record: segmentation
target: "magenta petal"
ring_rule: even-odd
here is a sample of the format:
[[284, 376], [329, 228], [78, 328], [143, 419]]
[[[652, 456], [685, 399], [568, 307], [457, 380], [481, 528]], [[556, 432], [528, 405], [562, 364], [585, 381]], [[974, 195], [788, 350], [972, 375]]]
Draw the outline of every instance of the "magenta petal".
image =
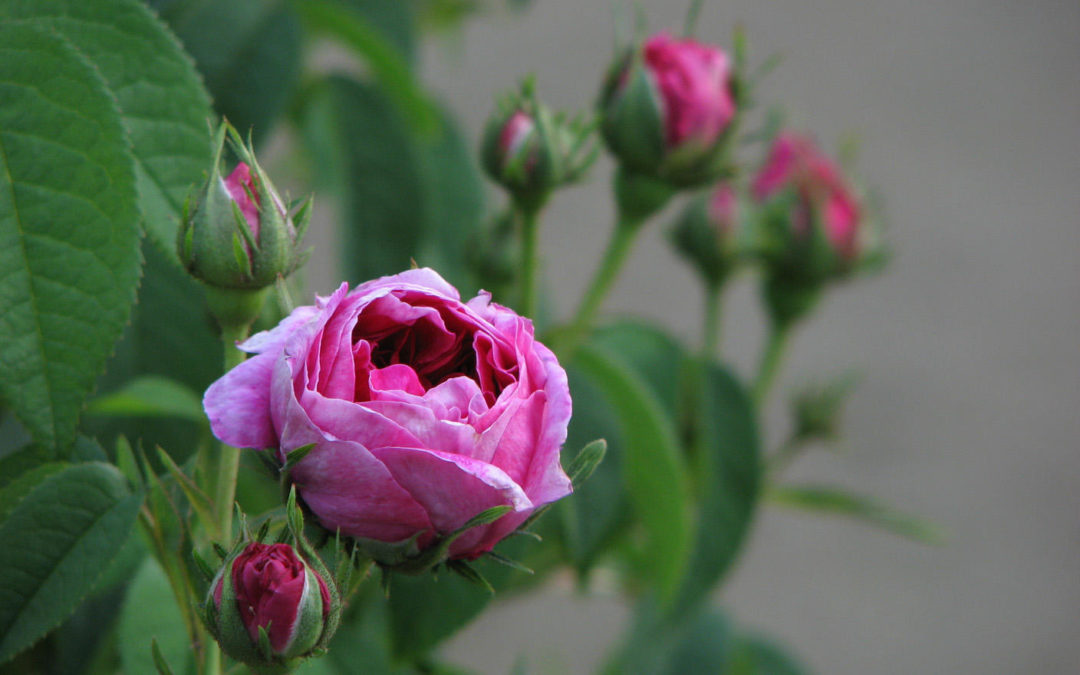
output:
[[439, 534], [448, 534], [461, 527], [470, 519], [486, 509], [501, 505], [511, 505], [516, 512], [531, 509], [533, 505], [520, 487], [501, 470], [487, 463], [448, 453], [415, 448], [379, 448], [371, 452], [384, 464], [400, 485], [406, 490], [424, 507]]
[[300, 407], [307, 415], [312, 425], [329, 438], [357, 442], [369, 448], [399, 445], [419, 445], [421, 441], [400, 424], [386, 416], [370, 410], [366, 404], [359, 404], [339, 399], [327, 398], [316, 392], [306, 390], [301, 394]]
[[398, 391], [420, 397], [424, 395], [424, 389], [415, 371], [407, 364], [393, 364], [384, 368], [371, 370], [369, 377], [369, 385], [373, 397], [377, 397], [377, 391]]
[[223, 442], [234, 447], [262, 449], [277, 446], [277, 439], [271, 419], [270, 404], [271, 380], [275, 362], [279, 355], [273, 352], [267, 352], [248, 359], [225, 374], [208, 388], [202, 401], [214, 435]]
[[[401, 401], [381, 400], [366, 402], [360, 405], [368, 412], [404, 429], [415, 441], [396, 445], [423, 447], [438, 451], [450, 452], [470, 457], [474, 451], [475, 443], [475, 433], [472, 427], [466, 424], [438, 418], [430, 407], [424, 404], [422, 400], [415, 404]], [[373, 449], [377, 447], [395, 445], [391, 443], [365, 444]]]
[[362, 284], [355, 289], [354, 293], [358, 295], [365, 295], [378, 291], [399, 290], [410, 287], [426, 291], [433, 291], [438, 294], [454, 300], [459, 300], [460, 296], [457, 290], [432, 269], [428, 268], [410, 269], [395, 275], [382, 277]]
[[298, 489], [306, 504], [318, 517], [323, 526], [333, 532], [340, 527], [342, 534], [388, 541], [401, 541], [420, 531], [431, 530], [432, 525], [424, 509], [394, 478], [384, 465], [362, 446], [354, 442], [328, 440], [319, 443], [291, 472]]

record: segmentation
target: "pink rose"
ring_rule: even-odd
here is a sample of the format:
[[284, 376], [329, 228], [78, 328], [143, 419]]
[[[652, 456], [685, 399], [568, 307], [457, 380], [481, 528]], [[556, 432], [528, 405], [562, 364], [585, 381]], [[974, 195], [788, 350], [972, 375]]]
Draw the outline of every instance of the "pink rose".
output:
[[726, 55], [717, 48], [699, 43], [691, 39], [676, 40], [665, 33], [658, 33], [645, 42], [643, 49], [644, 62], [661, 95], [666, 144], [670, 149], [688, 143], [707, 147], [715, 142], [735, 115], [735, 104], [730, 87], [730, 69]]
[[245, 548], [228, 559], [213, 582], [208, 605], [208, 625], [228, 654], [239, 660], [254, 664], [262, 659], [258, 649], [261, 629], [267, 633], [272, 657], [287, 659], [307, 655], [324, 638], [324, 633], [332, 622], [328, 620], [336, 605], [336, 601], [323, 578], [300, 558], [293, 546], [283, 543], [269, 545], [251, 541]]
[[792, 216], [797, 233], [807, 233], [814, 217], [820, 219], [826, 236], [836, 252], [844, 259], [851, 260], [858, 255], [858, 239], [861, 208], [849, 189], [841, 172], [818, 148], [810, 138], [791, 133], [781, 133], [774, 141], [764, 165], [753, 180], [752, 192], [756, 200], [763, 202], [789, 188], [796, 189], [799, 199], [798, 211]]
[[[535, 123], [529, 115], [521, 110], [516, 110], [506, 122], [500, 132], [498, 144], [501, 152], [503, 168], [524, 149], [525, 143], [535, 131]], [[525, 164], [535, 163], [535, 157], [525, 159]]]
[[494, 303], [485, 292], [464, 304], [456, 290], [430, 269], [418, 269], [364, 283], [350, 293], [346, 284], [314, 306], [299, 307], [272, 330], [255, 335], [238, 347], [255, 355], [219, 379], [207, 391], [203, 402], [216, 437], [237, 447], [276, 448], [282, 462], [290, 451], [314, 443], [312, 451], [292, 469], [292, 478], [303, 499], [325, 528], [355, 537], [395, 543], [414, 537], [421, 548], [463, 526], [470, 518], [491, 507], [509, 505], [513, 510], [494, 523], [470, 529], [450, 546], [450, 558], [471, 558], [488, 551], [540, 506], [570, 494], [571, 485], [558, 460], [572, 409], [566, 375], [549, 349], [534, 340], [532, 322]]
[[737, 111], [735, 77], [723, 50], [688, 39], [675, 39], [665, 33], [657, 33], [635, 50], [624, 54], [609, 72], [600, 98], [601, 130], [605, 141], [623, 168], [640, 175], [658, 179], [673, 187], [699, 187], [714, 180], [726, 170], [729, 131]]
[[738, 222], [738, 206], [737, 197], [734, 189], [730, 183], [724, 182], [719, 184], [709, 193], [707, 207], [708, 220], [715, 227], [718, 238], [725, 240], [729, 239], [736, 229]]

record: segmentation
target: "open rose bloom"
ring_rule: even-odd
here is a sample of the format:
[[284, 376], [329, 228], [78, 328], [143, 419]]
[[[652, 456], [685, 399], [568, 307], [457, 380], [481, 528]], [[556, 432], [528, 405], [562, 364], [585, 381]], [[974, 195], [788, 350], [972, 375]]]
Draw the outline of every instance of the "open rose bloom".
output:
[[276, 448], [282, 462], [290, 451], [313, 443], [315, 447], [292, 470], [291, 477], [303, 499], [324, 527], [351, 537], [398, 543], [414, 537], [421, 548], [452, 532], [485, 509], [506, 504], [513, 510], [494, 523], [470, 529], [451, 544], [450, 558], [471, 558], [488, 551], [540, 506], [569, 494], [572, 487], [558, 460], [572, 410], [566, 375], [549, 349], [534, 340], [532, 322], [491, 301], [487, 293], [462, 303], [456, 290], [430, 269], [418, 269], [364, 283], [350, 292], [346, 283], [328, 297], [296, 310], [272, 330], [254, 335], [238, 347], [255, 355], [220, 378], [206, 392], [204, 403], [215, 436], [237, 447]]

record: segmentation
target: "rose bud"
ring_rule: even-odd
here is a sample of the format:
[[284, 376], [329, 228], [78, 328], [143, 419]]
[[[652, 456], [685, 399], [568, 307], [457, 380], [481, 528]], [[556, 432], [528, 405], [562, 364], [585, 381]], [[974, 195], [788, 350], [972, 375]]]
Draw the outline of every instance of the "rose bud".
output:
[[[235, 447], [276, 448], [301, 498], [324, 529], [351, 537], [379, 563], [412, 572], [448, 559], [472, 559], [489, 551], [539, 507], [568, 495], [572, 486], [558, 459], [572, 409], [566, 374], [550, 350], [535, 340], [531, 321], [492, 301], [486, 292], [464, 303], [456, 290], [430, 269], [417, 269], [363, 283], [350, 292], [347, 283], [312, 306], [299, 307], [272, 330], [255, 335], [238, 347], [254, 355], [209, 387], [203, 401], [214, 435]], [[509, 510], [498, 519], [461, 531], [476, 516], [499, 506]]]
[[691, 263], [709, 285], [718, 286], [725, 280], [737, 262], [742, 232], [738, 226], [738, 200], [734, 189], [730, 183], [722, 182], [708, 192], [692, 199], [677, 220], [672, 231], [672, 240], [678, 252]]
[[764, 255], [787, 276], [804, 277], [808, 280], [821, 280], [842, 275], [852, 270], [859, 259], [863, 244], [862, 209], [838, 167], [822, 153], [810, 138], [791, 133], [780, 133], [773, 142], [766, 161], [753, 180], [752, 195], [764, 208], [762, 222], [767, 243]]
[[267, 544], [251, 542], [228, 558], [212, 582], [205, 607], [207, 624], [225, 653], [237, 660], [258, 668], [258, 672], [275, 672], [275, 666], [286, 672], [295, 665], [295, 660], [309, 655], [318, 647], [324, 647], [329, 641], [340, 607], [337, 591], [321, 563], [314, 566], [305, 562], [295, 547], [285, 543]]
[[596, 152], [589, 142], [593, 128], [578, 119], [569, 121], [562, 115], [553, 114], [536, 99], [531, 81], [525, 81], [520, 92], [503, 98], [488, 121], [482, 142], [481, 155], [484, 167], [490, 177], [508, 190], [516, 201], [528, 209], [538, 209], [554, 189], [579, 179], [595, 159]]
[[[278, 276], [287, 276], [301, 264], [306, 255], [298, 247], [310, 215], [310, 200], [306, 201], [292, 217], [267, 176], [258, 165], [250, 145], [244, 144], [231, 126], [224, 122], [217, 133], [215, 158], [207, 182], [185, 202], [178, 239], [178, 251], [182, 264], [191, 274], [211, 287], [226, 289], [260, 289], [272, 285]], [[227, 138], [241, 160], [226, 177], [222, 158]]]
[[610, 71], [602, 93], [599, 106], [602, 119], [601, 129], [606, 142], [623, 167], [635, 173], [662, 180], [675, 187], [690, 187], [702, 185], [713, 180], [725, 169], [727, 140], [737, 109], [732, 72], [726, 55], [720, 49], [688, 39], [678, 40], [660, 32], [623, 56]]

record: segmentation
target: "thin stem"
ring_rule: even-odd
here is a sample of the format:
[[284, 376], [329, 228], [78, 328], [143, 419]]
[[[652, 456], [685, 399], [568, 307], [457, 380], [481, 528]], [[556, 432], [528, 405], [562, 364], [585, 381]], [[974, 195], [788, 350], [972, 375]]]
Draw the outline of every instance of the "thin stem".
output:
[[703, 356], [707, 359], [715, 357], [720, 346], [722, 306], [721, 291], [722, 285], [714, 283], [706, 285], [703, 327]]
[[622, 217], [614, 229], [603, 258], [564, 337], [564, 358], [568, 359], [570, 355], [589, 331], [599, 308], [610, 291], [628, 256], [640, 227], [641, 221], [635, 222]]
[[770, 388], [775, 378], [786, 344], [789, 333], [790, 324], [777, 324], [773, 323], [766, 348], [761, 359], [753, 390], [754, 400], [759, 410], [764, 406]]
[[[233, 506], [235, 498], [235, 488], [240, 458], [240, 449], [222, 444], [220, 451], [215, 479], [216, 487], [214, 500], [216, 529], [226, 540], [226, 545], [231, 538]], [[235, 347], [236, 343], [246, 338], [249, 330], [248, 326], [222, 326], [222, 336], [224, 347], [224, 368], [226, 372], [244, 361], [246, 355]]]
[[521, 224], [521, 256], [522, 264], [520, 292], [521, 292], [520, 309], [523, 316], [535, 319], [537, 307], [538, 232], [538, 210], [519, 208], [515, 207], [516, 214]]
[[771, 477], [779, 475], [804, 449], [804, 445], [793, 435], [779, 447], [767, 460], [766, 474]]

